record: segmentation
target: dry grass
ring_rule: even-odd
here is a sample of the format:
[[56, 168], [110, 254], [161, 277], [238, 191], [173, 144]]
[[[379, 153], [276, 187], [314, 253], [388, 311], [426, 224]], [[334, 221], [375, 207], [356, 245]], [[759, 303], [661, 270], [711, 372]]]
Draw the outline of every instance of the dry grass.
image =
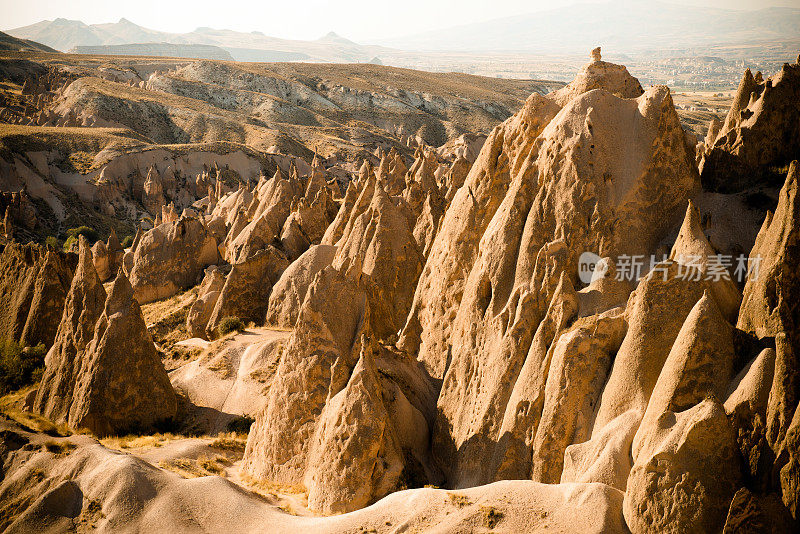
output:
[[19, 410], [23, 405], [26, 397], [33, 391], [38, 389], [39, 383], [31, 385], [9, 393], [0, 397], [0, 411], [5, 411], [9, 409]]
[[235, 376], [233, 365], [229, 352], [226, 350], [216, 355], [206, 366], [208, 370], [213, 372], [218, 375], [221, 379], [225, 380], [236, 377]]
[[247, 434], [232, 432], [227, 433], [221, 433], [210, 443], [209, 447], [216, 449], [230, 452], [243, 454], [246, 447], [247, 438]]
[[482, 519], [484, 526], [489, 529], [493, 529], [502, 521], [504, 517], [504, 513], [491, 506], [480, 506], [480, 515]]
[[265, 496], [277, 497], [279, 495], [306, 495], [308, 490], [301, 484], [294, 485], [284, 484], [272, 481], [257, 479], [243, 473], [240, 478], [243, 484], [253, 491]]
[[462, 508], [471, 505], [472, 503], [468, 497], [464, 495], [455, 493], [449, 494], [449, 498], [452, 504], [459, 508]]
[[65, 437], [73, 434], [68, 426], [64, 424], [54, 424], [52, 421], [37, 414], [14, 409], [4, 409], [2, 412], [17, 423], [24, 429], [30, 432], [41, 433], [56, 437]]
[[288, 514], [293, 515], [304, 515], [295, 506], [295, 504], [306, 509], [308, 505], [307, 498], [307, 489], [301, 485], [288, 485], [270, 481], [257, 479], [243, 473], [241, 473], [239, 479], [241, 485], [255, 494], [264, 497]]
[[105, 517], [102, 511], [102, 506], [100, 502], [95, 500], [89, 500], [79, 515], [76, 526], [76, 532], [79, 534], [95, 532], [97, 523]]
[[172, 441], [180, 439], [184, 439], [184, 437], [170, 433], [158, 433], [151, 435], [132, 435], [108, 437], [99, 440], [101, 444], [108, 448], [118, 450], [162, 447]]
[[186, 319], [191, 306], [196, 299], [198, 288], [195, 287], [169, 298], [143, 305], [142, 310], [143, 316], [154, 341], [165, 350], [171, 349], [174, 344], [188, 337], [188, 332], [186, 328]]
[[59, 457], [66, 456], [76, 448], [76, 445], [70, 442], [65, 440], [58, 441], [50, 440], [44, 443], [44, 447], [47, 451], [52, 453]]
[[213, 457], [202, 455], [196, 459], [183, 458], [172, 459], [159, 462], [159, 467], [176, 473], [185, 478], [196, 478], [206, 476], [217, 476], [223, 474], [226, 466], [230, 465], [230, 461], [225, 457], [217, 454]]

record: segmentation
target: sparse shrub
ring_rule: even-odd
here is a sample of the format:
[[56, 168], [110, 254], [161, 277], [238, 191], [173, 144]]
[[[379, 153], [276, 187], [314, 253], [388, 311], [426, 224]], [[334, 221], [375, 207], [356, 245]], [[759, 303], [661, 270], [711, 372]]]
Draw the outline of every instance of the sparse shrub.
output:
[[159, 467], [175, 472], [186, 478], [190, 478], [222, 474], [226, 465], [230, 463], [225, 457], [218, 455], [212, 458], [202, 455], [198, 459], [184, 458], [176, 458], [159, 462]]
[[68, 252], [72, 250], [73, 246], [77, 246], [77, 242], [78, 240], [77, 238], [73, 236], [69, 236], [64, 242], [62, 246], [62, 250], [65, 252]]
[[48, 236], [46, 239], [45, 244], [49, 247], [53, 248], [57, 250], [61, 249], [63, 244], [62, 243], [56, 236]]
[[237, 416], [228, 423], [226, 428], [228, 432], [233, 432], [239, 434], [248, 434], [251, 426], [254, 422], [254, 419], [248, 416]]
[[209, 473], [221, 475], [224, 471], [224, 464], [229, 463], [225, 457], [218, 455], [212, 458], [202, 454], [197, 460], [197, 465], [202, 469]]
[[220, 336], [224, 336], [232, 332], [239, 332], [245, 330], [245, 324], [240, 318], [228, 316], [223, 318], [220, 323], [217, 329]]
[[12, 340], [2, 340], [0, 344], [0, 394], [4, 394], [34, 383], [40, 379], [43, 371], [44, 359], [46, 352], [45, 346], [41, 343], [34, 347], [23, 348], [17, 343]]
[[76, 445], [68, 441], [58, 441], [50, 440], [46, 442], [45, 441], [44, 446], [47, 451], [57, 455], [57, 456], [66, 455], [76, 448]]
[[209, 445], [211, 448], [241, 454], [245, 452], [247, 438], [247, 434], [231, 432], [225, 434], [219, 434]]
[[84, 225], [79, 227], [70, 229], [66, 232], [69, 237], [75, 237], [77, 240], [80, 236], [84, 236], [90, 244], [94, 244], [99, 238], [99, 233], [94, 229], [90, 227]]
[[504, 516], [503, 512], [493, 507], [489, 506], [481, 506], [480, 510], [483, 520], [484, 525], [486, 528], [493, 529], [503, 520]]
[[121, 246], [124, 248], [129, 248], [133, 243], [134, 236], [130, 235], [128, 235], [123, 238], [121, 242]]
[[463, 508], [472, 504], [472, 502], [466, 495], [454, 493], [449, 494], [450, 502], [455, 506], [459, 508]]

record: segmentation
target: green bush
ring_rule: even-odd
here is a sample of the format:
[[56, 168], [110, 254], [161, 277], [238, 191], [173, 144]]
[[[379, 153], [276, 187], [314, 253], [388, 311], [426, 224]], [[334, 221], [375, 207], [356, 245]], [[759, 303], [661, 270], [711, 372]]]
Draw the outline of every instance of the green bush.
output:
[[67, 231], [67, 235], [76, 239], [78, 239], [81, 235], [85, 237], [90, 244], [94, 244], [99, 238], [99, 233], [94, 229], [87, 226], [82, 226], [70, 229]]
[[217, 328], [217, 330], [220, 336], [223, 336], [235, 331], [238, 332], [243, 331], [245, 328], [243, 321], [237, 317], [232, 317], [228, 316], [223, 318]]
[[133, 243], [134, 236], [130, 235], [126, 236], [125, 236], [121, 242], [121, 246], [126, 249], [130, 247]]
[[53, 248], [57, 250], [61, 249], [63, 244], [61, 242], [56, 236], [48, 236], [46, 239], [45, 244], [49, 247]]
[[73, 245], [77, 246], [77, 242], [78, 240], [77, 238], [73, 236], [69, 236], [64, 242], [62, 246], [62, 250], [65, 252], [68, 252], [72, 250]]
[[46, 353], [45, 347], [42, 343], [34, 347], [27, 347], [23, 349], [20, 345], [12, 340], [2, 340], [0, 344], [0, 394], [5, 394], [9, 392], [32, 384], [40, 380], [44, 367], [44, 360]]

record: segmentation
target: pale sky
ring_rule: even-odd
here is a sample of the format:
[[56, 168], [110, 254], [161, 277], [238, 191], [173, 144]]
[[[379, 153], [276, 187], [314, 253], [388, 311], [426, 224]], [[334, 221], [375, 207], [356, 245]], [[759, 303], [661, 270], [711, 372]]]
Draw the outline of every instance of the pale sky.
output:
[[[409, 35], [414, 33], [559, 7], [580, 2], [576, 0], [405, 0], [388, 2], [384, 0], [200, 0], [134, 0], [123, 2], [104, 0], [0, 0], [0, 28], [9, 29], [27, 25], [46, 19], [65, 18], [82, 21], [88, 24], [114, 22], [124, 17], [139, 25], [156, 30], [179, 33], [188, 32], [202, 26], [247, 32], [257, 30], [271, 36], [296, 39], [315, 39], [331, 31], [364, 44], [371, 40]], [[800, 7], [800, 0], [666, 0], [672, 3], [736, 9], [755, 9], [772, 6]]]

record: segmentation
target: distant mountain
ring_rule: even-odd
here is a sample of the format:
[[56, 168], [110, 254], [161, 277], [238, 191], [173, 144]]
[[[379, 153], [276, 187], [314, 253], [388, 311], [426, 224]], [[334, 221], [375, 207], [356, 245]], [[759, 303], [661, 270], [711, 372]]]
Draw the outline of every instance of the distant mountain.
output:
[[434, 50], [475, 51], [502, 50], [544, 53], [583, 53], [599, 44], [605, 49], [626, 53], [648, 50], [700, 48], [729, 43], [739, 45], [777, 40], [800, 39], [800, 9], [788, 8], [768, 8], [755, 11], [745, 11], [677, 5], [660, 2], [633, 2], [629, 0], [618, 0], [605, 3], [578, 4], [519, 16], [503, 18], [381, 41], [380, 44], [410, 50]]
[[135, 43], [131, 44], [111, 45], [78, 46], [68, 51], [71, 53], [97, 55], [147, 56], [175, 57], [184, 58], [226, 60], [232, 61], [233, 57], [226, 49], [211, 45], [189, 44], [156, 43]]
[[[82, 22], [60, 18], [52, 21], [44, 21], [28, 26], [8, 30], [9, 34], [19, 38], [32, 39], [66, 52], [77, 47], [163, 43], [182, 45], [208, 45], [223, 48], [237, 61], [305, 61], [328, 62], [366, 62], [378, 55], [392, 50], [378, 46], [364, 46], [342, 37], [332, 32], [315, 41], [289, 40], [266, 36], [260, 32], [240, 32], [201, 27], [192, 32], [181, 34], [162, 32], [145, 28], [123, 18], [116, 23], [86, 25]], [[208, 59], [220, 59], [215, 56]]]
[[20, 39], [7, 34], [3, 32], [0, 32], [0, 51], [24, 51], [28, 52], [32, 51], [37, 52], [57, 52], [57, 50], [37, 42], [24, 39]]

